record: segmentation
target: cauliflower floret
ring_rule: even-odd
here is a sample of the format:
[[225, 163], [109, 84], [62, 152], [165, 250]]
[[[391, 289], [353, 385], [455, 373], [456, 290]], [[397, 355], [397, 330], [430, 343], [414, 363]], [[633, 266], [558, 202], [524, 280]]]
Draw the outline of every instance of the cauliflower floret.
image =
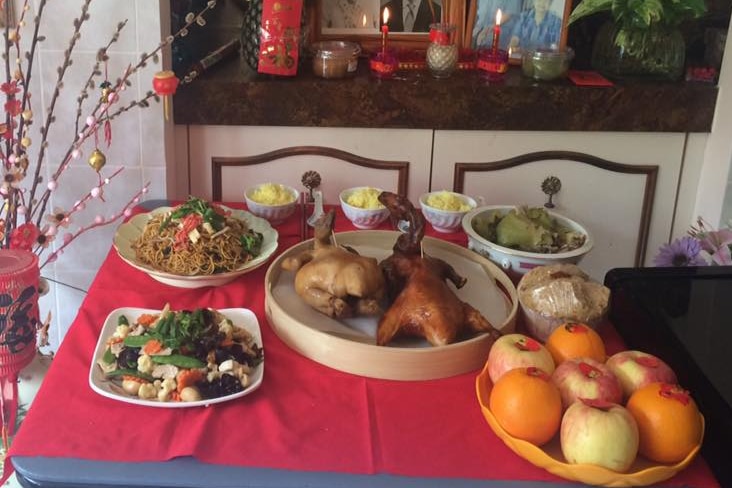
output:
[[250, 369], [248, 365], [239, 363], [233, 359], [229, 359], [221, 363], [219, 367], [219, 373], [226, 373], [230, 374], [240, 380], [243, 386], [247, 387], [248, 383], [248, 374], [250, 373]]
[[145, 354], [143, 354], [138, 357], [137, 362], [137, 367], [138, 371], [143, 372], [141, 373], [151, 374], [154, 369], [155, 364], [150, 356]]
[[158, 392], [158, 388], [153, 384], [149, 383], [145, 383], [140, 386], [138, 392], [138, 397], [144, 399], [153, 399], [157, 397]]
[[117, 326], [113, 335], [113, 337], [118, 338], [124, 339], [129, 334], [130, 330], [130, 326], [126, 324], [122, 324]]
[[175, 379], [169, 378], [165, 378], [160, 384], [159, 390], [157, 393], [157, 397], [159, 401], [166, 401], [169, 399], [170, 393], [176, 389], [177, 385]]

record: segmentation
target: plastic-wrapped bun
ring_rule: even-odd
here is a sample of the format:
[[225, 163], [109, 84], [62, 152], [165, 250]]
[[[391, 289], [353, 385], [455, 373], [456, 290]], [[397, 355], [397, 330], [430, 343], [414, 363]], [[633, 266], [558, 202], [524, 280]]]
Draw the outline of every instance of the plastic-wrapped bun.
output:
[[575, 264], [556, 264], [536, 267], [525, 274], [519, 283], [517, 289], [520, 303], [528, 332], [538, 340], [544, 342], [555, 328], [566, 322], [582, 322], [594, 328], [603, 320], [607, 312], [610, 294], [609, 289], [600, 283], [594, 281]]

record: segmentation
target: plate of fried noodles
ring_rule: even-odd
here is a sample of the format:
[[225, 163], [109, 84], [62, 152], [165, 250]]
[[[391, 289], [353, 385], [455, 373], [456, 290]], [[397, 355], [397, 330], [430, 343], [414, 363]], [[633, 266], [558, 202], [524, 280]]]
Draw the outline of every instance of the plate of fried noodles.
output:
[[159, 207], [150, 212], [136, 215], [120, 225], [113, 240], [114, 246], [121, 258], [133, 267], [146, 273], [159, 282], [180, 288], [196, 288], [222, 285], [266, 263], [278, 247], [278, 233], [266, 220], [255, 216], [248, 212], [208, 202], [198, 198], [190, 197], [185, 203], [172, 207]]

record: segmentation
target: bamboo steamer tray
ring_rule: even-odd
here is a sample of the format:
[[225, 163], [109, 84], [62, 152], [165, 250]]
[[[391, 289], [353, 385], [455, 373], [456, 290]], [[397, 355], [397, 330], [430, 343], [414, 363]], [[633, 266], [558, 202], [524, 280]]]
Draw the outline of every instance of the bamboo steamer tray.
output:
[[[281, 268], [284, 259], [311, 248], [313, 243], [312, 239], [295, 245], [283, 252], [268, 268], [265, 278], [265, 309], [268, 321], [276, 334], [295, 351], [319, 363], [338, 370], [362, 376], [394, 380], [425, 380], [443, 378], [477, 370], [483, 367], [492, 343], [486, 334], [444, 346], [434, 347], [423, 339], [411, 338], [401, 339], [386, 346], [377, 346], [375, 340], [378, 317], [364, 317], [336, 320], [314, 310], [297, 295], [294, 289], [294, 274]], [[518, 300], [515, 286], [502, 270], [485, 258], [465, 248], [440, 239], [425, 237], [423, 243], [424, 253], [445, 260], [467, 279], [465, 287], [455, 291], [459, 298], [475, 307], [502, 333], [512, 333], [515, 329]], [[362, 231], [336, 233], [337, 244], [351, 246], [362, 255], [375, 257], [379, 261], [390, 255], [399, 233], [395, 231]]]

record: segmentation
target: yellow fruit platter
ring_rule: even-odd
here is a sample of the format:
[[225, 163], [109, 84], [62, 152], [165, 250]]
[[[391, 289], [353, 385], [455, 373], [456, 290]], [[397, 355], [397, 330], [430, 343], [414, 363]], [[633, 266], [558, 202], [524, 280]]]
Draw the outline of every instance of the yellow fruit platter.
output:
[[[483, 414], [488, 424], [495, 434], [515, 453], [535, 465], [544, 469], [553, 474], [566, 479], [599, 486], [616, 487], [644, 486], [667, 480], [688, 466], [697, 455], [701, 446], [702, 441], [681, 461], [675, 464], [662, 464], [654, 463], [638, 455], [628, 472], [621, 473], [599, 466], [587, 464], [568, 464], [562, 454], [558, 435], [541, 447], [512, 436], [503, 429], [489, 408], [489, 400], [492, 384], [486, 365], [476, 379], [476, 393]], [[702, 429], [704, 421], [702, 416]]]

